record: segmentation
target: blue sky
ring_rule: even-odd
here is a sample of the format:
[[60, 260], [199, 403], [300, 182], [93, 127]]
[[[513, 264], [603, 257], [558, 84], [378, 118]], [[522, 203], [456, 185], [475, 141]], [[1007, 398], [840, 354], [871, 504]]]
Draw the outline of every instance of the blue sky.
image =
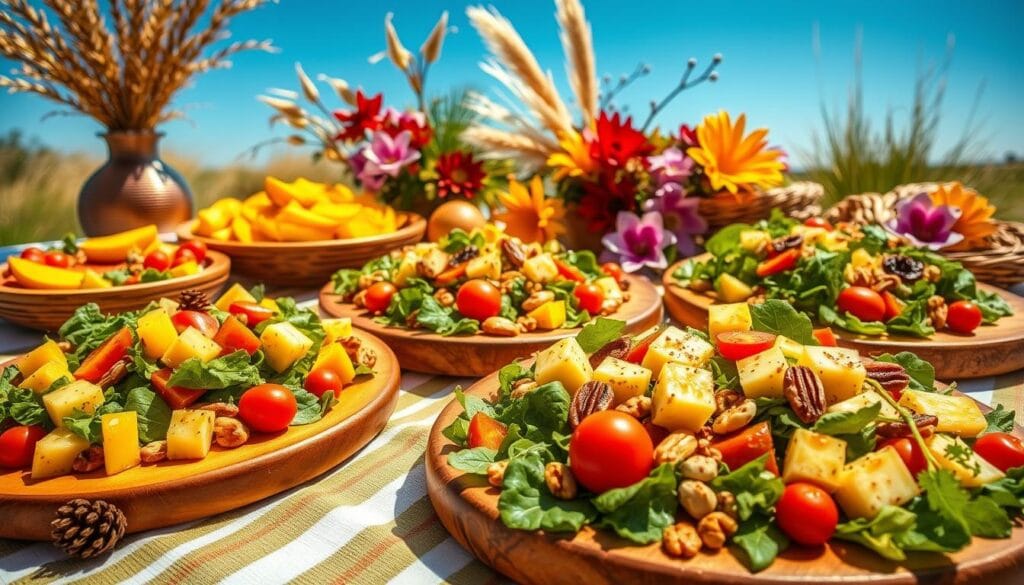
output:
[[[867, 110], [877, 125], [890, 108], [902, 119], [907, 113], [917, 72], [942, 59], [950, 33], [957, 38], [940, 137], [940, 151], [951, 145], [960, 134], [980, 83], [986, 84], [980, 109], [987, 155], [999, 159], [1009, 150], [1024, 155], [1024, 118], [1019, 101], [1024, 92], [1024, 4], [1017, 0], [984, 2], [840, 0], [816, 3], [788, 1], [736, 2], [685, 2], [669, 0], [599, 1], [584, 2], [593, 27], [599, 75], [629, 73], [639, 61], [650, 64], [654, 71], [621, 96], [636, 111], [646, 113], [647, 103], [670, 91], [689, 56], [704, 62], [718, 51], [724, 55], [720, 81], [684, 93], [657, 120], [667, 127], [695, 120], [719, 108], [747, 113], [751, 124], [770, 127], [770, 141], [796, 152], [810, 148], [812, 132], [820, 125], [819, 105], [843, 106], [854, 71], [853, 58], [857, 30], [862, 30], [864, 90]], [[254, 98], [273, 85], [295, 88], [294, 62], [301, 62], [309, 74], [325, 73], [384, 94], [392, 105], [411, 105], [412, 95], [399, 73], [386, 61], [372, 66], [366, 58], [384, 47], [382, 22], [387, 11], [396, 12], [395, 23], [406, 46], [417, 48], [442, 10], [449, 10], [457, 32], [448, 37], [442, 59], [432, 70], [427, 89], [438, 93], [452, 86], [488, 87], [490, 83], [478, 66], [484, 47], [464, 14], [468, 1], [417, 0], [413, 1], [282, 0], [277, 4], [238, 18], [233, 25], [234, 39], [271, 38], [282, 51], [277, 54], [242, 54], [231, 70], [208, 73], [179, 95], [176, 104], [187, 107], [190, 121], [167, 124], [164, 148], [192, 155], [211, 165], [231, 162], [251, 145], [273, 136], [267, 125], [268, 109]], [[101, 129], [88, 119], [60, 117], [39, 122], [52, 105], [32, 95], [0, 95], [0, 134], [16, 128], [52, 147], [103, 154], [102, 144], [94, 135]], [[514, 23], [544, 65], [569, 95], [551, 0], [494, 0], [493, 4]], [[820, 31], [820, 58], [816, 57], [812, 40], [815, 27]]]

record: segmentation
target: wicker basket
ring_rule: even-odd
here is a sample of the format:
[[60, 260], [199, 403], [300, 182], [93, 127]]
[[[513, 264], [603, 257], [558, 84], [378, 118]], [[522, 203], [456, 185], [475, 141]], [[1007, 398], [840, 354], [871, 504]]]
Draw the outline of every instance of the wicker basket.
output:
[[699, 212], [708, 221], [710, 234], [732, 223], [751, 223], [768, 218], [772, 209], [778, 209], [786, 215], [799, 219], [804, 219], [821, 214], [820, 202], [824, 193], [823, 187], [818, 183], [802, 181], [776, 188], [751, 196], [740, 202], [731, 194], [725, 193], [700, 200]]
[[[997, 231], [987, 239], [987, 248], [956, 251], [939, 251], [945, 256], [961, 263], [975, 274], [978, 280], [1003, 287], [1008, 287], [1024, 282], [1024, 224], [997, 220]], [[884, 223], [893, 217], [898, 200], [924, 192], [931, 192], [938, 187], [939, 183], [916, 183], [899, 186], [885, 194], [871, 193], [848, 196], [827, 211], [825, 218], [832, 222], [845, 221], [863, 224], [870, 223]]]

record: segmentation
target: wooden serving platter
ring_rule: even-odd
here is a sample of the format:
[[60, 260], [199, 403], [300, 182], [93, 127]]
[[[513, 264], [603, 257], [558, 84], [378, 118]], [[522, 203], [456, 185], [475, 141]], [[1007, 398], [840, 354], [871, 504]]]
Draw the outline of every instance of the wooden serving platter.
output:
[[[496, 570], [517, 582], [544, 584], [586, 583], [590, 585], [606, 584], [721, 583], [778, 584], [909, 585], [921, 583], [1006, 585], [1019, 584], [1024, 567], [1024, 525], [1017, 522], [1010, 539], [992, 540], [976, 538], [970, 546], [954, 554], [908, 553], [907, 561], [900, 563], [888, 561], [855, 543], [833, 541], [821, 548], [789, 547], [768, 569], [752, 575], [728, 549], [713, 553], [705, 550], [690, 560], [673, 559], [663, 554], [660, 542], [640, 547], [606, 532], [598, 532], [587, 526], [578, 535], [520, 531], [508, 528], [500, 520], [497, 506], [499, 491], [489, 485], [485, 477], [463, 473], [447, 465], [447, 456], [457, 447], [441, 433], [463, 410], [454, 399], [441, 413], [431, 429], [425, 457], [428, 493], [441, 522], [463, 547]], [[497, 371], [470, 387], [465, 393], [492, 401], [498, 393]], [[1019, 426], [1015, 434], [1024, 436]]]
[[[580, 329], [561, 329], [521, 334], [514, 337], [500, 337], [488, 335], [452, 336], [447, 337], [428, 332], [388, 326], [377, 323], [372, 315], [353, 304], [341, 302], [339, 296], [333, 293], [333, 285], [329, 283], [320, 290], [320, 307], [331, 316], [352, 318], [353, 325], [370, 332], [384, 340], [395, 353], [403, 367], [412, 371], [455, 376], [484, 376], [505, 365], [549, 346], [560, 339], [575, 335]], [[608, 318], [627, 321], [626, 331], [638, 332], [655, 325], [664, 317], [660, 295], [652, 283], [646, 278], [628, 275], [630, 299]]]
[[[910, 351], [934, 365], [938, 379], [958, 379], [994, 376], [1024, 368], [1024, 299], [1008, 291], [987, 284], [977, 283], [980, 289], [1002, 296], [1014, 311], [1014, 315], [1000, 319], [995, 325], [982, 325], [973, 334], [963, 335], [944, 330], [927, 339], [905, 336], [893, 336], [870, 337], [832, 328], [841, 346], [854, 348], [866, 355]], [[685, 325], [706, 330], [708, 323], [708, 308], [716, 302], [715, 292], [698, 293], [676, 283], [672, 275], [682, 262], [666, 269], [663, 278], [665, 303], [670, 315]], [[708, 254], [691, 258], [697, 261], [708, 259]]]
[[[9, 272], [6, 262], [0, 266], [0, 317], [18, 325], [46, 331], [56, 331], [80, 306], [96, 302], [104, 313], [116, 313], [140, 309], [162, 297], [175, 298], [183, 290], [196, 289], [214, 299], [228, 280], [232, 262], [226, 255], [210, 250], [203, 262], [203, 270], [194, 275], [173, 278], [163, 281], [102, 288], [69, 290], [33, 289], [21, 287]], [[102, 266], [89, 265], [100, 271], [113, 270], [118, 265]]]
[[260, 434], [238, 449], [222, 449], [215, 446], [206, 458], [198, 461], [169, 461], [133, 468], [114, 476], [106, 477], [102, 470], [89, 474], [76, 474], [38, 481], [31, 480], [27, 471], [12, 471], [0, 475], [0, 538], [32, 540], [50, 540], [49, 525], [57, 508], [73, 498], [102, 499], [118, 506], [126, 514], [129, 534], [186, 522], [231, 510], [265, 498], [317, 477], [345, 460], [372, 440], [384, 427], [397, 403], [401, 369], [394, 355], [382, 341], [361, 331], [357, 334], [378, 355], [374, 377], [344, 388], [336, 405], [317, 423], [293, 427], [275, 435]]

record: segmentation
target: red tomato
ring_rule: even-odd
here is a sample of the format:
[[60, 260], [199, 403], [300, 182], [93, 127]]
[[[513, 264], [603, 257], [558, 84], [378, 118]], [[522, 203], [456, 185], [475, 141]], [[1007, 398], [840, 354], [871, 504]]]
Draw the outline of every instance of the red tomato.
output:
[[882, 295], [885, 307], [884, 320], [887, 321], [901, 314], [906, 304], [889, 291], [884, 291]]
[[756, 268], [756, 274], [760, 277], [765, 277], [792, 269], [797, 263], [800, 257], [801, 252], [799, 248], [792, 248], [759, 263]]
[[888, 446], [890, 446], [895, 449], [912, 476], [916, 477], [919, 473], [927, 468], [927, 461], [917, 442], [911, 438], [902, 438], [890, 439], [882, 442], [877, 446], [876, 451]]
[[364, 304], [367, 309], [374, 313], [379, 313], [387, 310], [393, 297], [397, 292], [397, 288], [389, 282], [376, 282], [367, 289], [364, 299]]
[[20, 252], [20, 257], [27, 260], [38, 263], [44, 263], [46, 254], [43, 250], [37, 247], [29, 247]]
[[1000, 432], [992, 432], [984, 435], [978, 439], [974, 445], [974, 450], [978, 455], [1004, 472], [1011, 468], [1024, 466], [1024, 442], [1019, 438], [1011, 434]]
[[885, 302], [879, 293], [869, 288], [860, 286], [851, 286], [841, 291], [837, 299], [837, 306], [840, 312], [848, 312], [863, 321], [879, 321], [883, 319], [886, 311]]
[[[722, 453], [722, 460], [731, 470], [735, 470], [747, 463], [765, 454], [773, 452], [773, 442], [768, 422], [762, 422], [735, 433], [715, 440], [712, 445]], [[765, 466], [770, 470], [777, 469], [774, 458], [770, 456]]]
[[499, 289], [486, 280], [476, 278], [465, 283], [459, 288], [456, 298], [456, 307], [461, 314], [469, 318], [481, 321], [499, 314], [501, 307], [501, 293]]
[[604, 298], [604, 290], [599, 286], [592, 283], [581, 283], [574, 288], [574, 296], [578, 299], [579, 308], [588, 311], [592, 316], [600, 313]]
[[87, 356], [73, 374], [77, 380], [86, 380], [94, 383], [98, 382], [111, 367], [126, 356], [134, 341], [132, 333], [128, 327], [124, 327], [105, 341]]
[[343, 388], [343, 383], [340, 375], [335, 371], [331, 369], [322, 367], [313, 370], [308, 374], [304, 384], [305, 389], [319, 398], [328, 391], [333, 391], [335, 397], [338, 397]]
[[619, 264], [612, 262], [601, 264], [601, 269], [603, 273], [614, 278], [617, 283], [621, 283], [625, 276], [625, 273]]
[[759, 331], [733, 331], [718, 333], [715, 340], [719, 353], [724, 357], [730, 360], [738, 360], [749, 357], [771, 348], [775, 343], [776, 335]]
[[776, 504], [776, 519], [783, 532], [797, 543], [807, 546], [819, 546], [825, 544], [834, 533], [838, 522], [838, 509], [832, 497], [824, 490], [810, 483], [797, 482], [787, 486]]
[[206, 393], [207, 389], [203, 388], [199, 389], [185, 388], [176, 386], [169, 386], [168, 382], [173, 372], [170, 368], [165, 368], [152, 373], [150, 380], [156, 392], [172, 410], [178, 410], [186, 408], [197, 401], [202, 395]]
[[157, 249], [146, 255], [143, 261], [143, 266], [146, 268], [150, 268], [161, 272], [166, 270], [171, 267], [171, 259], [165, 251]]
[[266, 320], [272, 318], [274, 314], [273, 310], [257, 303], [249, 301], [238, 301], [231, 304], [229, 308], [229, 313], [238, 317], [245, 316], [245, 324], [250, 327], [254, 327]]
[[823, 327], [825, 328], [814, 329], [813, 334], [820, 345], [830, 347], [837, 347], [838, 345], [837, 339], [830, 327]]
[[824, 219], [819, 217], [812, 217], [804, 220], [804, 225], [810, 227], [818, 227], [823, 228], [829, 231], [833, 231], [833, 227], [831, 223]]
[[201, 262], [207, 257], [207, 248], [206, 244], [200, 241], [193, 240], [184, 242], [179, 245], [179, 250], [189, 250], [195, 258], [197, 262]]
[[982, 323], [982, 314], [980, 309], [977, 304], [971, 301], [960, 300], [953, 303], [949, 306], [946, 324], [949, 329], [957, 333], [968, 334], [974, 331]]
[[560, 276], [567, 280], [579, 282], [584, 282], [586, 279], [584, 275], [576, 268], [567, 262], [559, 258], [555, 258], [554, 261]]
[[65, 253], [57, 251], [50, 251], [45, 254], [44, 259], [44, 263], [49, 266], [61, 268], [69, 268], [73, 263], [73, 258]]
[[176, 267], [190, 261], [197, 261], [197, 258], [191, 250], [184, 248], [178, 248], [173, 255], [172, 267]]
[[15, 426], [4, 431], [0, 436], [0, 467], [15, 468], [22, 468], [31, 465], [36, 443], [48, 433], [41, 427], [36, 425], [29, 426]]
[[649, 333], [638, 336], [633, 339], [631, 347], [625, 359], [631, 363], [640, 364], [644, 359], [650, 346], [653, 342], [662, 332], [667, 326], [667, 324], [661, 324], [648, 330]]
[[206, 336], [211, 338], [215, 337], [219, 329], [219, 324], [216, 318], [209, 314], [201, 311], [187, 310], [175, 312], [171, 319], [178, 333], [182, 332], [190, 326], [196, 329]]
[[259, 432], [272, 433], [285, 430], [294, 418], [297, 411], [297, 403], [295, 397], [287, 387], [277, 384], [267, 383], [250, 388], [242, 395], [238, 405], [240, 418], [250, 427]]
[[644, 426], [630, 415], [616, 411], [601, 411], [585, 418], [577, 427], [571, 437], [569, 449], [570, 464], [577, 480], [592, 492], [601, 493], [611, 489], [629, 486], [647, 477], [653, 465], [653, 443]]
[[261, 347], [261, 342], [254, 332], [245, 325], [235, 316], [231, 314], [220, 327], [213, 339], [222, 349], [222, 355], [226, 355], [241, 349], [252, 355]]
[[484, 447], [496, 450], [500, 448], [501, 444], [507, 434], [507, 429], [505, 425], [486, 414], [482, 412], [477, 412], [470, 421], [467, 436], [467, 443], [470, 448], [480, 447]]

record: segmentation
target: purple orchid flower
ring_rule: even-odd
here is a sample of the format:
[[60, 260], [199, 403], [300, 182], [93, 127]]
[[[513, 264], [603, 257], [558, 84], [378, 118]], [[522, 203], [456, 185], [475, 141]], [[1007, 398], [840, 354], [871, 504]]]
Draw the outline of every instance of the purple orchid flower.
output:
[[632, 273], [647, 267], [659, 270], [665, 269], [668, 263], [663, 249], [676, 243], [675, 235], [664, 229], [662, 214], [656, 211], [648, 212], [641, 217], [627, 211], [619, 211], [616, 220], [616, 231], [603, 237], [602, 242], [607, 250], [604, 256], [618, 259], [624, 271]]
[[644, 210], [658, 212], [662, 214], [666, 228], [675, 235], [677, 249], [684, 256], [694, 256], [698, 250], [692, 236], [704, 233], [708, 228], [707, 222], [700, 214], [698, 208], [699, 202], [698, 198], [688, 198], [682, 186], [677, 183], [666, 183], [655, 192], [655, 197], [644, 202]]
[[691, 176], [695, 165], [694, 161], [685, 155], [683, 151], [676, 147], [669, 147], [659, 155], [649, 157], [650, 171], [659, 187], [671, 183], [681, 183]]
[[897, 204], [896, 216], [885, 225], [889, 231], [906, 238], [914, 245], [936, 250], [956, 244], [963, 240], [964, 236], [951, 230], [962, 212], [958, 208], [945, 205], [935, 205], [928, 194], [920, 193], [912, 198], [906, 199]]
[[403, 131], [392, 137], [384, 131], [376, 131], [368, 144], [351, 158], [353, 168], [357, 177], [367, 189], [379, 191], [387, 177], [396, 177], [404, 167], [420, 159], [420, 152], [410, 147], [411, 133], [407, 131]]

